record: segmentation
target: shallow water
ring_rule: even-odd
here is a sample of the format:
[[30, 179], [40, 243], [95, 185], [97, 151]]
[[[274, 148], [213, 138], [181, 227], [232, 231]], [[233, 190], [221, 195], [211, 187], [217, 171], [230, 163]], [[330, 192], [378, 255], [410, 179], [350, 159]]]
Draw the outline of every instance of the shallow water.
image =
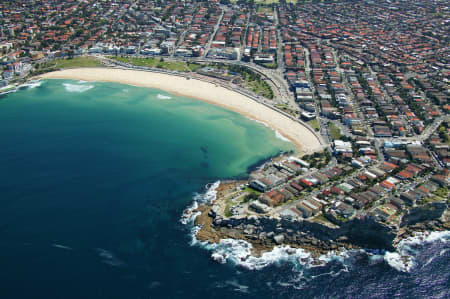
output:
[[231, 258], [223, 265], [210, 258], [218, 249], [206, 250], [204, 245], [192, 244], [192, 226], [179, 222], [183, 211], [196, 198], [204, 197], [205, 185], [224, 178], [246, 177], [248, 168], [284, 150], [293, 150], [294, 146], [277, 137], [275, 131], [237, 114], [209, 104], [171, 95], [161, 91], [118, 84], [84, 82], [65, 80], [48, 80], [0, 99], [0, 191], [0, 266], [0, 298], [195, 298], [202, 296], [221, 298], [240, 297], [268, 298], [391, 297], [448, 297], [449, 273], [449, 247], [445, 238], [423, 245], [414, 245], [416, 265], [407, 273], [397, 271], [382, 257], [369, 257], [363, 253], [349, 253], [347, 257], [325, 256], [329, 262], [324, 266], [312, 267], [287, 254], [280, 260], [281, 251], [273, 253], [269, 262], [265, 260], [260, 270], [251, 270]]

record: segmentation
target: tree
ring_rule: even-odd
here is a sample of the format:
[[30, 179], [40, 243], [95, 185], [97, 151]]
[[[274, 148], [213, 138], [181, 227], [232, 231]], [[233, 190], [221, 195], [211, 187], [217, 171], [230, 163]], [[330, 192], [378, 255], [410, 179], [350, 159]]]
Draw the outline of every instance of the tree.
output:
[[67, 52], [68, 55], [68, 59], [73, 59], [74, 53], [73, 49], [69, 49]]
[[254, 193], [255, 192], [251, 192], [245, 196], [243, 202], [247, 202], [251, 201], [259, 199], [258, 198], [258, 194]]

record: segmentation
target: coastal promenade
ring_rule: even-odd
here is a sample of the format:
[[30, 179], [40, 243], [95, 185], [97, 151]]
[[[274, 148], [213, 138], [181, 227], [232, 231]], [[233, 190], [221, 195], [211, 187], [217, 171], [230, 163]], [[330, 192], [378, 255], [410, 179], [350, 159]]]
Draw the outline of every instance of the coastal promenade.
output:
[[[166, 74], [188, 78], [193, 78], [223, 87], [232, 91], [237, 92], [255, 101], [266, 106], [271, 109], [286, 116], [299, 123], [316, 136], [323, 148], [327, 148], [327, 143], [323, 139], [319, 133], [306, 123], [288, 113], [279, 109], [271, 104], [271, 101], [239, 86], [228, 82], [194, 73], [184, 73], [156, 68], [152, 68], [132, 65], [107, 58], [103, 56], [98, 57], [107, 65], [114, 66], [118, 66], [124, 69], [136, 69], [142, 71], [146, 71]], [[202, 58], [194, 61], [199, 62], [204, 62], [209, 63], [213, 62], [220, 63], [233, 64], [245, 66], [261, 75], [274, 86], [277, 94], [281, 97], [283, 101], [287, 101], [286, 99], [290, 98], [288, 92], [288, 87], [283, 85], [287, 84], [281, 77], [276, 76], [274, 72], [269, 73], [262, 68], [255, 65], [239, 62], [231, 62], [220, 60], [206, 59]]]

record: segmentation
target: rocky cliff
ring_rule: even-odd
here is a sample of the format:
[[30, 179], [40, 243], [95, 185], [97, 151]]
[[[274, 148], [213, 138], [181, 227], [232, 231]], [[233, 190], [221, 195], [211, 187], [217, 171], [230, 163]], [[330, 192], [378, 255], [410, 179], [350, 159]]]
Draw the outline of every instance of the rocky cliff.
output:
[[202, 227], [197, 236], [202, 241], [217, 242], [224, 238], [243, 239], [253, 244], [256, 254], [271, 250], [274, 246], [283, 244], [303, 248], [317, 254], [340, 248], [371, 248], [393, 250], [399, 240], [408, 236], [419, 226], [427, 227], [432, 223], [435, 229], [446, 229], [448, 222], [443, 215], [447, 210], [447, 205], [443, 203], [435, 203], [413, 209], [403, 217], [402, 228], [391, 227], [370, 217], [355, 218], [339, 226], [335, 225], [298, 219], [292, 220], [263, 216], [233, 217], [227, 218], [220, 215], [208, 204], [198, 210], [202, 213], [195, 222]]
[[370, 218], [356, 219], [347, 222], [340, 226], [329, 226], [316, 222], [297, 220], [290, 220], [268, 217], [257, 217], [233, 218], [223, 219], [219, 216], [214, 218], [213, 222], [214, 226], [229, 229], [234, 229], [241, 230], [247, 238], [263, 241], [272, 241], [277, 244], [296, 244], [301, 247], [304, 244], [316, 245], [321, 244], [330, 249], [351, 244], [355, 247], [384, 248], [389, 249], [393, 249], [393, 242], [396, 236], [396, 231], [387, 226], [376, 221]]
[[405, 226], [414, 225], [421, 222], [438, 219], [441, 218], [448, 207], [448, 204], [443, 202], [434, 202], [429, 204], [413, 208], [402, 218], [401, 226], [403, 227]]

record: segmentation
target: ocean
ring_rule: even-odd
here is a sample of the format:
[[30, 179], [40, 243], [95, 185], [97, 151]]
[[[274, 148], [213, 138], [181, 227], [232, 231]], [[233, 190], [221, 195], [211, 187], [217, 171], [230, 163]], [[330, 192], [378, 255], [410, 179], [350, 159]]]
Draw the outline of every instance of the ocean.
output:
[[[171, 95], [159, 90], [112, 83], [88, 82], [68, 80], [46, 80], [14, 93], [0, 97], [0, 267], [0, 298], [196, 298], [203, 296], [214, 298], [437, 298], [450, 297], [449, 233], [441, 233], [406, 241], [399, 252], [378, 256], [358, 251], [323, 256], [321, 266], [314, 266], [307, 253], [279, 248], [261, 258], [241, 258], [249, 252], [248, 243], [226, 240], [218, 245], [203, 244], [195, 240], [193, 221], [181, 222], [184, 209], [214, 197], [214, 188], [221, 179], [245, 178], [250, 170], [271, 157], [296, 148], [271, 129], [231, 111], [192, 99]], [[404, 268], [401, 255], [410, 258], [410, 268]], [[225, 260], [217, 261], [216, 255], [226, 256]]]

